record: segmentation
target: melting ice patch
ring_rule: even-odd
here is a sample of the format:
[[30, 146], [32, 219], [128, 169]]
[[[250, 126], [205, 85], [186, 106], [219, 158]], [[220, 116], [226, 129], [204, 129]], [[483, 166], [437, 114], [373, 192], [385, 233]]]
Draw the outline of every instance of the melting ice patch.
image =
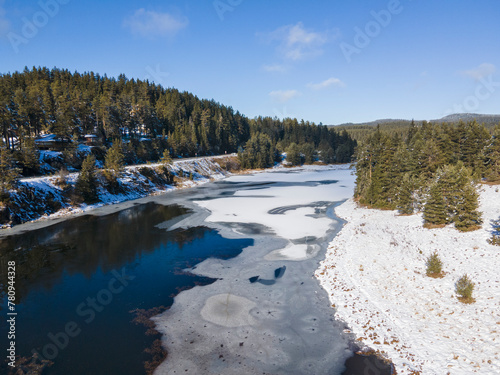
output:
[[250, 312], [256, 305], [255, 303], [245, 298], [229, 293], [212, 296], [206, 300], [201, 312], [201, 317], [207, 321], [217, 324], [224, 327], [237, 327], [251, 325], [255, 324], [255, 321], [250, 314]]

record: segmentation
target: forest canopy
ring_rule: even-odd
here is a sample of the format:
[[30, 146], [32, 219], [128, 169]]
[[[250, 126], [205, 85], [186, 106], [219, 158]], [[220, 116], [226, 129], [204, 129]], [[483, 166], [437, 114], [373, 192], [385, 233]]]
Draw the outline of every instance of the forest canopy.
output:
[[[214, 100], [200, 99], [194, 94], [160, 86], [145, 80], [128, 79], [124, 74], [115, 79], [92, 72], [80, 73], [56, 68], [35, 67], [22, 71], [0, 75], [0, 131], [3, 141], [2, 147], [8, 150], [24, 176], [40, 173], [39, 167], [37, 139], [42, 135], [53, 134], [64, 149], [64, 166], [80, 169], [85, 158], [78, 154], [75, 146], [94, 136], [100, 147], [93, 147], [94, 156], [101, 161], [114, 140], [122, 139], [125, 164], [159, 160], [167, 149], [173, 157], [216, 155], [240, 151], [244, 160], [248, 141], [251, 148], [255, 146], [255, 139], [259, 138], [265, 154], [273, 153], [271, 160], [268, 155], [253, 158], [266, 167], [293, 143], [303, 146], [307, 144], [304, 150], [309, 152], [312, 147], [317, 158], [321, 153], [327, 162], [349, 162], [357, 143], [345, 132], [341, 132], [303, 120], [262, 117], [250, 119], [239, 112]], [[255, 167], [254, 163], [245, 161], [247, 167]]]

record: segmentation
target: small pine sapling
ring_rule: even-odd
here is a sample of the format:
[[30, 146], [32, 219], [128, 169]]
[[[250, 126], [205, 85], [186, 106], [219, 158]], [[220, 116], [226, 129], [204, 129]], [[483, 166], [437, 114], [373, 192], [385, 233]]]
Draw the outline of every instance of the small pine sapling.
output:
[[472, 298], [472, 294], [475, 284], [468, 278], [467, 274], [464, 274], [455, 284], [455, 291], [456, 293], [459, 297], [458, 298], [461, 302], [470, 304], [471, 303], [475, 302], [475, 298]]
[[161, 158], [160, 161], [165, 167], [170, 166], [172, 162], [172, 157], [171, 159], [170, 153], [168, 149], [165, 149]]
[[441, 278], [443, 277], [442, 268], [442, 262], [439, 257], [439, 256], [436, 250], [435, 252], [428, 257], [426, 263], [427, 268], [426, 271], [427, 276], [435, 278]]

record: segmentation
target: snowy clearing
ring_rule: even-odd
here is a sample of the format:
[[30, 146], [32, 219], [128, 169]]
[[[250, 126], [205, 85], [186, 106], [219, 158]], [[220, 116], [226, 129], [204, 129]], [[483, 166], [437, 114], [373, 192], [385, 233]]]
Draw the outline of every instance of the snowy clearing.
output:
[[[459, 232], [452, 225], [439, 229], [423, 229], [421, 215], [398, 216], [397, 212], [359, 208], [351, 198], [335, 210], [336, 214], [348, 222], [331, 243], [325, 257], [315, 275], [328, 293], [337, 318], [345, 321], [359, 340], [366, 345], [384, 354], [394, 362], [398, 374], [500, 374], [500, 247], [487, 244], [487, 240], [491, 234], [491, 221], [500, 218], [500, 195], [498, 187], [483, 185], [480, 189], [480, 209], [483, 213], [484, 224], [480, 230], [466, 233]], [[475, 282], [473, 297], [477, 300], [472, 305], [459, 302], [455, 294], [455, 281], [465, 273]], [[443, 264], [444, 278], [431, 278], [426, 276], [426, 259], [434, 251], [438, 252]]]

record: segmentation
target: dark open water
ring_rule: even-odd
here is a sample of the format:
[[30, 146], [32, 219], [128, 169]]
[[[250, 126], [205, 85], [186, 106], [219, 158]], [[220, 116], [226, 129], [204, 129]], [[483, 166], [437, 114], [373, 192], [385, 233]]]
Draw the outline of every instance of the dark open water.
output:
[[[143, 362], [150, 358], [142, 351], [151, 345], [153, 338], [145, 335], [145, 328], [130, 321], [135, 317], [130, 311], [137, 308], [148, 309], [162, 305], [169, 307], [179, 290], [210, 283], [212, 279], [194, 276], [181, 271], [209, 257], [226, 259], [238, 255], [244, 247], [251, 245], [254, 241], [247, 239], [224, 239], [216, 231], [203, 227], [168, 232], [155, 226], [180, 215], [186, 214], [187, 210], [179, 206], [164, 206], [148, 202], [105, 217], [85, 216], [67, 220], [56, 225], [0, 240], [0, 255], [2, 304], [0, 314], [0, 346], [2, 353], [0, 373], [6, 373], [5, 359], [7, 336], [5, 288], [7, 261], [16, 260], [16, 292], [17, 296], [16, 351], [20, 356], [31, 356], [32, 350], [38, 351], [43, 357], [53, 358], [54, 365], [45, 372], [53, 375], [84, 374], [144, 374]], [[70, 333], [76, 336], [65, 340], [63, 334], [69, 321]], [[52, 333], [59, 341], [60, 350], [48, 336]]]

